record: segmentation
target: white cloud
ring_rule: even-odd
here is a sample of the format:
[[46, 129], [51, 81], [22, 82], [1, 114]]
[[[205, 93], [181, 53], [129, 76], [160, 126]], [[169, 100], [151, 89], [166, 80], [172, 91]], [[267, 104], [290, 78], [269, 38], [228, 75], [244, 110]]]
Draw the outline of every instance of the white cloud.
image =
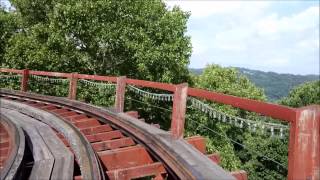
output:
[[273, 57], [272, 59], [268, 59], [261, 62], [262, 66], [275, 67], [284, 67], [289, 66], [287, 65], [291, 62], [289, 60], [285, 58], [281, 58]]
[[206, 43], [201, 41], [201, 39], [193, 37], [192, 40], [193, 54], [200, 54], [205, 53], [208, 49], [209, 47], [206, 46]]
[[311, 28], [315, 28], [320, 25], [319, 24], [319, 18], [317, 18], [319, 15], [319, 7], [310, 7], [304, 11], [294, 15], [287, 17], [280, 17], [276, 14], [275, 13], [271, 15], [264, 18], [257, 22], [256, 27], [258, 30], [260, 34], [267, 34], [287, 32], [297, 32], [305, 30]]
[[313, 38], [315, 39], [309, 38], [308, 39], [304, 39], [298, 42], [297, 44], [297, 48], [310, 49], [310, 50], [319, 49], [319, 39]]
[[[280, 6], [285, 6], [290, 9], [292, 4], [267, 1], [183, 1], [165, 1], [168, 6], [179, 5], [185, 11], [191, 11], [191, 15], [188, 26], [188, 33], [191, 37], [193, 48], [190, 67], [203, 67], [209, 63], [217, 63], [226, 66], [239, 66], [252, 68], [256, 68], [262, 70], [289, 73], [300, 73], [304, 74], [319, 73], [319, 6], [314, 4], [305, 8], [298, 8], [294, 10], [288, 10]], [[298, 6], [305, 2], [298, 2], [295, 6]]]
[[[311, 7], [303, 11], [294, 15], [287, 17], [280, 17], [274, 13], [270, 15], [266, 16], [255, 16], [256, 20], [249, 23], [244, 23], [240, 20], [234, 18], [235, 24], [233, 28], [222, 31], [217, 33], [214, 42], [216, 42], [214, 47], [228, 50], [243, 51], [249, 50], [249, 47], [253, 45], [261, 44], [260, 42], [273, 43], [286, 41], [286, 37], [290, 36], [295, 43], [300, 44], [300, 47], [304, 47], [313, 48], [318, 46], [318, 38], [315, 37], [314, 33], [311, 33], [307, 30], [313, 29], [315, 34], [319, 25], [319, 18], [317, 18], [319, 14], [319, 7]], [[300, 36], [305, 36], [304, 39], [300, 40]], [[268, 43], [263, 45], [267, 47]], [[288, 46], [292, 46], [289, 43]]]
[[243, 51], [247, 50], [248, 47], [247, 42], [248, 44], [248, 39], [251, 38], [251, 34], [252, 32], [251, 30], [244, 27], [238, 27], [240, 28], [235, 28], [228, 30], [223, 31], [216, 34], [214, 42], [214, 48], [215, 48], [232, 51]]

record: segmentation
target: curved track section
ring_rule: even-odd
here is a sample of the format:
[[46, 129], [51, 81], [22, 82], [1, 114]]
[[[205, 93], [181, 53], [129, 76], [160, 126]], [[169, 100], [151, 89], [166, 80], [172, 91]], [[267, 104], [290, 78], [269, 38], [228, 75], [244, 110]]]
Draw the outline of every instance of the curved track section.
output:
[[1, 136], [0, 141], [1, 141], [0, 145], [0, 149], [1, 153], [0, 154], [1, 159], [0, 168], [1, 166], [0, 173], [0, 179], [12, 179], [16, 178], [21, 174], [17, 173], [20, 168], [23, 158], [25, 150], [25, 139], [23, 130], [14, 123], [8, 119], [1, 112], [0, 130], [1, 134], [0, 135]]
[[[96, 157], [94, 151], [85, 137], [78, 129], [71, 124], [64, 121], [55, 115], [33, 107], [28, 105], [12, 101], [1, 99], [1, 104], [2, 108], [10, 109], [16, 112], [8, 112], [4, 111], [4, 114], [9, 114], [12, 118], [21, 119], [21, 117], [16, 117], [17, 111], [27, 115], [44, 123], [55, 129], [57, 133], [53, 135], [56, 136], [60, 135], [60, 136], [64, 137], [63, 142], [71, 146], [71, 150], [75, 155], [77, 161], [80, 168], [81, 174], [84, 179], [102, 179], [101, 177], [100, 166]], [[66, 155], [58, 157], [63, 153], [57, 151], [56, 154], [57, 158], [55, 160], [56, 163], [60, 161], [62, 157], [63, 158], [61, 163], [66, 163], [66, 161], [73, 161], [73, 156], [72, 159], [64, 157]], [[30, 118], [28, 124], [23, 123], [26, 132], [32, 125]], [[54, 148], [59, 151], [59, 147], [53, 147], [50, 151], [54, 151]], [[52, 133], [48, 133], [43, 136], [53, 136]], [[41, 142], [35, 141], [36, 143], [40, 143], [41, 147], [45, 145]], [[59, 169], [62, 169], [60, 167], [53, 171], [59, 173]], [[46, 175], [40, 177], [45, 179]], [[58, 143], [57, 139], [53, 144]], [[31, 129], [29, 134], [33, 133]], [[48, 155], [48, 159], [52, 155]], [[41, 140], [40, 136], [38, 139]], [[50, 162], [48, 160], [48, 165]], [[69, 169], [71, 167], [66, 167]], [[54, 179], [54, 177], [50, 177]]]
[[49, 126], [34, 119], [17, 111], [3, 108], [1, 108], [1, 112], [9, 119], [10, 119], [20, 126], [27, 134], [27, 139], [32, 146], [31, 147], [34, 161], [32, 171], [29, 179], [58, 179], [56, 180], [65, 179], [72, 179], [73, 175], [74, 163], [73, 154], [65, 147], [63, 143]]
[[[174, 140], [170, 133], [145, 123], [124, 113], [118, 113], [110, 109], [106, 109], [83, 103], [62, 98], [52, 97], [28, 93], [24, 93], [15, 91], [2, 90], [1, 95], [1, 106], [4, 108], [14, 110], [38, 120], [55, 129], [57, 135], [64, 143], [67, 147], [71, 147], [74, 153], [74, 148], [79, 144], [71, 142], [72, 136], [61, 130], [60, 124], [64, 122], [70, 125], [81, 133], [89, 143], [87, 149], [93, 148], [95, 154], [98, 159], [95, 167], [100, 170], [95, 171], [102, 179], [104, 174], [110, 179], [130, 179], [146, 177], [151, 177], [155, 179], [235, 179], [231, 174], [223, 169], [204, 155], [183, 139]], [[92, 179], [84, 177], [82, 170], [80, 174], [75, 176], [74, 179]], [[58, 121], [50, 121], [55, 118]], [[76, 158], [78, 162], [82, 159]]]

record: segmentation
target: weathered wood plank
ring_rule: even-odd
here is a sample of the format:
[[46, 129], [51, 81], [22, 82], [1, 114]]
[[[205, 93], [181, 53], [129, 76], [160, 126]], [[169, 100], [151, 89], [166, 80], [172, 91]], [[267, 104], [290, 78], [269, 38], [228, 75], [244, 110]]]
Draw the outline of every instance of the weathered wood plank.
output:
[[12, 147], [11, 145], [10, 150], [6, 163], [2, 169], [0, 171], [0, 179], [13, 179], [17, 176], [18, 170], [19, 169], [24, 155], [25, 147], [25, 139], [23, 130], [13, 122], [3, 116], [2, 112], [1, 115], [1, 124], [2, 124], [11, 130], [8, 132], [11, 137], [12, 143]]
[[30, 93], [25, 93], [14, 91], [9, 91], [5, 90], [4, 94], [12, 94], [25, 97], [31, 97], [34, 99], [41, 100], [62, 105], [77, 108], [75, 109], [97, 116], [104, 118], [98, 119], [104, 122], [114, 124], [119, 127], [124, 131], [129, 132], [134, 132], [133, 136], [139, 141], [144, 143], [161, 159], [166, 162], [166, 166], [173, 171], [177, 176], [177, 178], [190, 179], [212, 179], [212, 177], [219, 179], [235, 179], [231, 174], [216, 164], [212, 162], [209, 158], [202, 154], [184, 140], [182, 139], [176, 139], [175, 141], [169, 133], [137, 120], [123, 113], [118, 113], [114, 111], [92, 105], [70, 100], [64, 98], [52, 97]]
[[2, 107], [10, 109], [13, 109], [32, 117], [35, 118], [52, 127], [64, 136], [68, 143], [72, 149], [75, 155], [77, 162], [79, 162], [80, 169], [83, 179], [101, 179], [100, 166], [98, 162], [97, 158], [90, 144], [77, 128], [73, 126], [70, 122], [63, 120], [57, 116], [53, 114], [36, 108], [29, 105], [8, 100], [3, 99], [5, 98], [0, 98], [0, 102]]
[[[74, 163], [74, 158], [72, 153], [65, 147], [63, 143], [49, 126], [34, 119], [28, 116], [22, 114], [16, 111], [8, 110], [11, 113], [15, 113], [13, 117], [8, 114], [11, 118], [16, 118], [21, 122], [19, 122], [28, 133], [30, 132], [28, 130], [32, 128], [34, 133], [40, 135], [43, 141], [52, 155], [54, 159], [54, 163], [50, 179], [54, 179], [58, 180], [63, 179], [72, 179], [73, 175]], [[37, 144], [38, 142], [34, 143], [33, 141], [34, 139], [31, 139], [32, 144]], [[31, 137], [30, 135], [30, 139], [34, 137], [34, 135]], [[37, 148], [44, 148], [42, 147], [34, 147]], [[28, 127], [26, 130], [26, 125]], [[6, 114], [6, 111], [3, 112]]]
[[30, 144], [32, 150], [34, 162], [31, 173], [29, 177], [31, 179], [39, 180], [41, 179], [45, 180], [46, 179], [50, 179], [53, 166], [54, 162], [54, 158], [50, 150], [47, 146], [42, 137], [38, 132], [36, 127], [36, 123], [30, 120], [30, 117], [24, 115], [16, 111], [3, 108], [1, 108], [1, 112], [2, 112], [4, 116], [15, 122], [18, 125], [26, 132], [25, 134], [27, 138], [28, 144]]

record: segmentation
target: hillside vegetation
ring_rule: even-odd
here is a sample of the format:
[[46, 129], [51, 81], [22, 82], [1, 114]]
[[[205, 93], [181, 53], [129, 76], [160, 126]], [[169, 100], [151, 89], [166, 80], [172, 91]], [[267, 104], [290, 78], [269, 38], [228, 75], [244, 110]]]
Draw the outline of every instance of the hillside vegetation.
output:
[[[267, 100], [265, 93], [269, 99], [274, 100], [286, 96], [291, 88], [307, 81], [316, 80], [317, 76], [304, 76], [286, 75], [256, 71], [246, 69], [224, 68], [218, 65], [208, 65], [206, 69], [190, 70], [200, 75], [196, 76], [189, 74], [188, 68], [192, 45], [189, 37], [186, 33], [189, 14], [176, 7], [171, 10], [166, 9], [163, 0], [141, 1], [113, 0], [97, 1], [75, 0], [62, 1], [48, 0], [11, 0], [11, 4], [15, 7], [13, 11], [7, 11], [0, 6], [0, 53], [0, 59], [2, 67], [48, 71], [76, 72], [86, 74], [93, 74], [115, 76], [125, 75], [132, 78], [171, 83], [188, 82], [190, 87], [196, 87], [231, 95], [263, 101]], [[200, 108], [193, 108], [192, 102], [188, 101], [185, 126], [185, 136], [201, 135], [207, 139], [209, 153], [217, 152], [222, 156], [221, 166], [229, 171], [244, 169], [248, 173], [249, 179], [286, 179], [287, 175], [288, 133], [285, 133], [280, 139], [264, 132], [250, 130], [253, 124], [243, 125], [243, 119], [252, 122], [273, 122], [273, 119], [259, 116], [256, 114], [214, 102], [199, 101], [215, 110], [233, 117], [241, 118], [240, 124], [232, 119], [228, 122], [219, 116], [209, 116]], [[126, 92], [125, 111], [137, 110], [147, 123], [160, 123], [161, 129], [169, 130], [171, 123], [172, 102], [160, 101], [128, 91]], [[114, 100], [115, 88], [103, 88], [78, 82], [77, 100], [105, 107], [113, 106]], [[297, 89], [288, 97], [280, 103], [295, 107], [312, 103], [318, 103], [318, 94], [313, 93], [314, 85], [308, 84]], [[47, 81], [41, 82], [31, 78], [28, 85], [30, 91], [35, 93], [58, 96], [68, 96], [68, 83], [51, 83]], [[19, 79], [9, 80], [0, 78], [0, 87], [19, 89]], [[144, 88], [149, 93], [169, 93], [163, 91]], [[301, 98], [304, 94], [308, 94], [307, 98]]]
[[[245, 68], [235, 68], [242, 74], [248, 77], [256, 86], [261, 88], [264, 89], [266, 95], [269, 101], [275, 101], [287, 96], [288, 96], [289, 91], [293, 89], [295, 87], [301, 84], [311, 81], [319, 80], [319, 76], [315, 75], [301, 75], [285, 74], [281, 74], [273, 72], [266, 72], [257, 70], [253, 70]], [[199, 75], [202, 73], [203, 69], [191, 69], [189, 70], [195, 74]]]

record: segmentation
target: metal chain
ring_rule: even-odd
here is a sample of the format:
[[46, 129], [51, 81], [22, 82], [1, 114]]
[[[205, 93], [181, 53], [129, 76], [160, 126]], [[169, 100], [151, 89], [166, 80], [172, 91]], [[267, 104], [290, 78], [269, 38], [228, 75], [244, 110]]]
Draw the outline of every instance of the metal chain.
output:
[[63, 78], [53, 78], [45, 77], [34, 75], [30, 75], [30, 78], [38, 81], [42, 81], [54, 83], [68, 83], [69, 81], [69, 79]]
[[6, 75], [2, 74], [0, 75], [1, 79], [1, 80], [6, 79], [10, 80], [11, 79], [17, 80], [22, 78], [23, 77], [19, 74], [13, 75]]
[[200, 123], [200, 122], [190, 119], [191, 121], [208, 130], [209, 131], [210, 131], [215, 134], [225, 138], [229, 140], [231, 142], [235, 144], [239, 145], [243, 148], [247, 150], [253, 154], [255, 154], [268, 160], [271, 161], [276, 164], [287, 170], [287, 166], [283, 164], [280, 162], [276, 161], [276, 160], [265, 155], [256, 150], [249, 149], [248, 147], [241, 143], [236, 141], [236, 140], [230, 138], [226, 135], [224, 135], [208, 127], [203, 124]]
[[140, 97], [147, 98], [159, 101], [168, 101], [168, 102], [173, 100], [173, 94], [161, 94], [148, 92], [140, 89], [134, 86], [130, 85], [128, 86], [127, 86], [129, 90], [140, 96]]
[[94, 82], [83, 79], [79, 79], [79, 82], [89, 86], [97, 87], [101, 89], [115, 90], [115, 85], [117, 84], [111, 83], [104, 83]]
[[199, 100], [192, 97], [187, 97], [189, 98], [187, 99], [191, 101], [191, 108], [199, 110], [206, 114], [211, 118], [216, 119], [221, 122], [230, 124], [240, 128], [246, 128], [250, 130], [251, 132], [255, 132], [259, 130], [264, 133], [268, 132], [271, 136], [271, 137], [276, 136], [280, 136], [278, 137], [283, 138], [285, 132], [286, 134], [289, 129], [290, 128], [286, 125], [281, 124], [271, 123], [260, 121], [246, 119], [226, 114], [226, 113], [217, 110]]
[[[211, 118], [216, 119], [221, 122], [230, 124], [240, 128], [246, 128], [253, 132], [255, 132], [259, 130], [265, 133], [268, 132], [272, 136], [278, 136], [283, 139], [284, 133], [287, 133], [289, 126], [287, 125], [251, 120], [229, 115], [223, 112], [216, 110], [209, 105], [204, 103], [198, 99], [191, 97], [187, 97], [191, 102], [191, 108], [199, 110], [206, 114]], [[128, 89], [143, 98], [147, 98], [159, 101], [173, 101], [173, 94], [165, 94], [153, 93], [143, 90], [131, 85], [127, 85]], [[115, 83], [102, 83], [94, 82], [83, 79], [79, 79], [79, 82], [87, 85], [110, 90], [115, 90]], [[70, 81], [68, 79], [58, 78], [52, 78], [44, 77], [33, 75], [29, 77], [41, 81], [46, 81], [58, 83], [63, 83]], [[1, 78], [10, 79], [18, 79], [22, 77], [21, 75], [0, 75]]]

